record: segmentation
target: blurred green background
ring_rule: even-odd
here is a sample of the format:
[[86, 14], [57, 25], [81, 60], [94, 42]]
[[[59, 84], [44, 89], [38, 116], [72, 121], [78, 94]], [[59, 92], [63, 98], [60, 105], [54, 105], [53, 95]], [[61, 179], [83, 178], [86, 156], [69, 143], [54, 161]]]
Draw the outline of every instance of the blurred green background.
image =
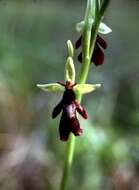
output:
[[[0, 166], [0, 190], [54, 190], [58, 189], [62, 173], [66, 144], [59, 140], [58, 128], [59, 118], [52, 120], [51, 113], [54, 107], [60, 100], [61, 94], [52, 94], [45, 93], [36, 87], [36, 83], [44, 83], [62, 81], [64, 80], [64, 66], [66, 58], [66, 42], [69, 38], [74, 43], [79, 36], [76, 32], [75, 27], [76, 23], [82, 20], [84, 15], [86, 1], [52, 0], [1, 0], [0, 3]], [[91, 66], [88, 82], [98, 83], [102, 83], [102, 88], [92, 94], [85, 95], [82, 103], [86, 108], [89, 114], [89, 119], [85, 121], [81, 119], [81, 124], [84, 131], [83, 135], [76, 140], [77, 143], [73, 166], [69, 183], [69, 189], [84, 190], [139, 190], [139, 99], [139, 41], [138, 37], [139, 27], [139, 1], [133, 0], [119, 0], [111, 2], [105, 17], [105, 23], [114, 31], [103, 38], [107, 41], [108, 47], [105, 53], [105, 62], [103, 66], [99, 67]], [[77, 53], [75, 56], [75, 64], [78, 73], [80, 66], [77, 61]]]

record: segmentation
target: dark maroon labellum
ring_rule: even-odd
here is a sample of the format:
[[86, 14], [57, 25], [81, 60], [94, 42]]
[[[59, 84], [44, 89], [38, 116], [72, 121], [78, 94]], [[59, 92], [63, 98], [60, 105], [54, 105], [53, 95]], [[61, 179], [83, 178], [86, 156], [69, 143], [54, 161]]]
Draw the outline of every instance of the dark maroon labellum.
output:
[[[98, 34], [97, 36], [95, 46], [94, 51], [92, 55], [91, 62], [93, 62], [96, 66], [101, 65], [103, 64], [104, 60], [104, 54], [102, 49], [106, 49], [107, 48], [107, 44]], [[80, 36], [80, 38], [76, 41], [75, 48], [77, 49], [81, 46], [82, 42], [82, 36]], [[82, 62], [82, 52], [81, 52], [78, 57], [79, 62]]]
[[76, 84], [71, 84], [73, 83], [67, 81], [65, 85], [61, 83], [60, 84], [66, 87], [65, 88], [65, 89], [62, 100], [60, 102], [54, 109], [52, 114], [52, 118], [58, 117], [57, 116], [62, 110], [62, 115], [60, 120], [59, 131], [60, 135], [60, 139], [64, 141], [67, 141], [70, 133], [71, 132], [76, 136], [77, 136], [81, 135], [83, 131], [82, 130], [80, 127], [80, 124], [77, 118], [76, 111], [84, 118], [87, 119], [87, 114], [85, 110], [75, 99], [75, 94], [73, 90], [73, 86]]

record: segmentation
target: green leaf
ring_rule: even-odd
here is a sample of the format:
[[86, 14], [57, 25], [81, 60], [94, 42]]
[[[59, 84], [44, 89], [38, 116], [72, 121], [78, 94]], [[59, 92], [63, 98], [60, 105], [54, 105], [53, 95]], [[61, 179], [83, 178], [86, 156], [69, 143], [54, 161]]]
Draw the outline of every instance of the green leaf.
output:
[[69, 40], [67, 41], [68, 51], [68, 55], [69, 57], [73, 57], [74, 53], [74, 49], [71, 41]]
[[80, 94], [84, 94], [89, 93], [94, 91], [98, 88], [101, 87], [101, 84], [93, 84], [95, 85], [91, 84], [78, 84], [76, 85], [72, 88], [76, 91], [82, 93]]
[[110, 28], [105, 24], [101, 22], [99, 26], [99, 28], [98, 32], [102, 34], [107, 34], [111, 32], [112, 32], [111, 28]]
[[61, 85], [57, 83], [51, 83], [49, 84], [37, 84], [37, 88], [38, 87], [45, 91], [52, 92], [63, 92], [65, 90], [64, 86]]
[[75, 69], [72, 57], [68, 57], [65, 68], [65, 77], [66, 81], [72, 81], [74, 84], [75, 80]]

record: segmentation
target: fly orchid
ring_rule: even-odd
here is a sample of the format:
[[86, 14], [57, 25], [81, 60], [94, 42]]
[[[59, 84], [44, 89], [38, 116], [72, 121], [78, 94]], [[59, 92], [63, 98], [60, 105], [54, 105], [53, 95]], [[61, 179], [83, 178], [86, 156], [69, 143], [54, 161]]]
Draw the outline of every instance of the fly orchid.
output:
[[79, 84], [75, 83], [75, 69], [73, 61], [73, 47], [71, 41], [67, 41], [68, 49], [68, 56], [65, 67], [65, 84], [60, 82], [47, 84], [38, 84], [37, 86], [43, 90], [45, 91], [52, 92], [63, 92], [63, 96], [59, 103], [57, 104], [53, 110], [52, 114], [52, 118], [56, 118], [58, 114], [62, 113], [60, 121], [59, 128], [60, 139], [63, 141], [67, 141], [70, 133], [72, 132], [75, 136], [79, 136], [81, 135], [83, 131], [80, 125], [79, 121], [77, 117], [77, 112], [85, 119], [87, 119], [87, 113], [83, 107], [81, 105], [76, 99], [76, 93], [80, 93], [82, 94], [89, 93], [95, 90], [101, 86], [100, 84], [94, 84], [96, 85], [90, 84]]

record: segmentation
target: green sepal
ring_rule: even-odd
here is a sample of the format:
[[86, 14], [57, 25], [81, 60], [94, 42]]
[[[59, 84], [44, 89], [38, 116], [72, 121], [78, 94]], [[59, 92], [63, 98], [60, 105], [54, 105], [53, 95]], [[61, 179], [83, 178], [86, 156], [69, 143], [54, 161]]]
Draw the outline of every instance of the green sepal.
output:
[[72, 57], [68, 57], [67, 60], [65, 67], [65, 80], [68, 81], [72, 81], [74, 84], [75, 80], [75, 68]]
[[112, 30], [112, 29], [108, 27], [105, 23], [101, 22], [99, 26], [98, 32], [102, 34], [107, 34], [113, 31]]
[[101, 84], [93, 84], [95, 85], [91, 84], [78, 84], [74, 86], [73, 89], [76, 93], [76, 91], [82, 94], [84, 94], [89, 93], [94, 91], [98, 88], [101, 87]]
[[74, 49], [71, 41], [69, 40], [67, 41], [68, 53], [68, 57], [73, 57], [74, 53]]
[[[101, 22], [99, 26], [98, 32], [102, 34], [107, 34], [111, 32], [112, 32], [111, 28], [108, 27], [105, 23]], [[77, 32], [82, 32], [84, 28], [85, 23], [86, 22], [82, 21], [76, 24], [76, 28]], [[94, 23], [94, 19], [92, 19], [94, 18], [90, 19], [89, 23], [90, 21], [90, 25]]]
[[51, 83], [49, 84], [37, 84], [37, 88], [38, 87], [43, 90], [49, 92], [63, 92], [65, 90], [64, 86], [61, 85], [57, 83]]

